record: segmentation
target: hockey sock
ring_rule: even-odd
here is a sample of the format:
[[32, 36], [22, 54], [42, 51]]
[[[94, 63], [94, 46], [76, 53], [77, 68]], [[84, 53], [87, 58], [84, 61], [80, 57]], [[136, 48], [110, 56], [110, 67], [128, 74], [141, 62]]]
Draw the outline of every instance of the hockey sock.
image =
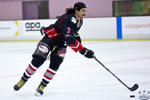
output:
[[37, 96], [43, 95], [43, 91], [45, 87], [46, 87], [50, 80], [52, 80], [54, 76], [56, 73], [57, 72], [51, 69], [49, 67], [44, 74], [44, 78], [42, 80], [40, 84], [36, 90], [37, 92], [34, 94]]
[[27, 80], [36, 72], [37, 68], [36, 67], [31, 64], [33, 63], [30, 63], [26, 69], [23, 75], [23, 79], [26, 80]]
[[44, 74], [44, 78], [43, 78], [41, 83], [46, 87], [50, 80], [54, 79], [53, 78], [56, 73], [56, 71], [55, 71], [50, 68], [48, 68]]

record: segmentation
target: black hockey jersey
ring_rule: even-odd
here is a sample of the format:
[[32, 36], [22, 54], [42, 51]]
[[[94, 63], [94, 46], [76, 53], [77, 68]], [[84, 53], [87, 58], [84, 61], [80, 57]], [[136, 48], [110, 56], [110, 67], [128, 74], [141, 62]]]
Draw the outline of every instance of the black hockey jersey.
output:
[[55, 24], [48, 26], [50, 27], [44, 28], [44, 31], [49, 38], [50, 39], [53, 41], [53, 44], [58, 46], [63, 44], [63, 45], [65, 44], [70, 47], [76, 52], [79, 50], [82, 50], [83, 48], [83, 46], [81, 44], [81, 40], [79, 35], [78, 32], [83, 23], [83, 20], [82, 19], [76, 20], [76, 18], [74, 14], [73, 13], [69, 14], [65, 14], [59, 17], [57, 21], [56, 20]]

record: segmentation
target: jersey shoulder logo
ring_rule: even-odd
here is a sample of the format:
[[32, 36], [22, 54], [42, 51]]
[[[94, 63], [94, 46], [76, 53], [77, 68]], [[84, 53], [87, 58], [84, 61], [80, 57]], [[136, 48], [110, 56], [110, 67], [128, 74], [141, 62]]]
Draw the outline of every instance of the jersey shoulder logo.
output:
[[75, 17], [72, 17], [71, 19], [71, 23], [72, 21], [75, 25], [77, 21], [76, 21]]

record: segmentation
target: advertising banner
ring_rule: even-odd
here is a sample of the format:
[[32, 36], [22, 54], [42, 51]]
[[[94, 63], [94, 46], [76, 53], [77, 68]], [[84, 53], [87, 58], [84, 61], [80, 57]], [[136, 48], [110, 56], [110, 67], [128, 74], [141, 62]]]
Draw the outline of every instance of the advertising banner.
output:
[[122, 30], [123, 38], [134, 38], [138, 39], [143, 38], [143, 39], [150, 38], [150, 17], [146, 16], [144, 17], [122, 17]]
[[[118, 21], [116, 17], [104, 18], [85, 18], [83, 22], [83, 25], [79, 31], [79, 33], [82, 39], [118, 39], [118, 37], [121, 36], [119, 39], [150, 39], [150, 18], [149, 16], [146, 16], [142, 17], [120, 17]], [[38, 40], [42, 38], [42, 36], [40, 32], [40, 28], [44, 26], [45, 27], [55, 23], [56, 19], [49, 19], [45, 20], [29, 20], [11, 21], [0, 21], [0, 40]], [[120, 30], [120, 35], [119, 35], [118, 34], [118, 26]], [[119, 22], [120, 22], [120, 24], [116, 24]]]
[[1, 21], [0, 24], [0, 37], [3, 36], [17, 36], [18, 34], [18, 22], [16, 21]]
[[41, 36], [40, 32], [40, 28], [44, 26], [45, 27], [49, 26], [49, 25], [54, 23], [54, 20], [26, 20], [24, 21], [19, 21], [19, 26], [20, 24], [19, 28], [19, 31], [22, 32], [22, 36]]

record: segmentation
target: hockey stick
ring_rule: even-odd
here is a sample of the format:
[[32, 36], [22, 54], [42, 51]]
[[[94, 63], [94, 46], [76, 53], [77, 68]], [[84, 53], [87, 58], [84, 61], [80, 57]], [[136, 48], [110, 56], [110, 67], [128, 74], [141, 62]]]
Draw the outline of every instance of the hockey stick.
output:
[[109, 72], [120, 82], [127, 88], [131, 91], [136, 91], [134, 90], [138, 89], [139, 85], [138, 87], [138, 84], [135, 84], [131, 87], [129, 87], [121, 80], [112, 72], [106, 67], [105, 66], [105, 65], [100, 62], [95, 56], [92, 57], [102, 66]]
[[52, 50], [48, 55], [46, 60], [50, 60], [50, 57], [52, 53], [57, 47], [58, 46], [54, 46]]

